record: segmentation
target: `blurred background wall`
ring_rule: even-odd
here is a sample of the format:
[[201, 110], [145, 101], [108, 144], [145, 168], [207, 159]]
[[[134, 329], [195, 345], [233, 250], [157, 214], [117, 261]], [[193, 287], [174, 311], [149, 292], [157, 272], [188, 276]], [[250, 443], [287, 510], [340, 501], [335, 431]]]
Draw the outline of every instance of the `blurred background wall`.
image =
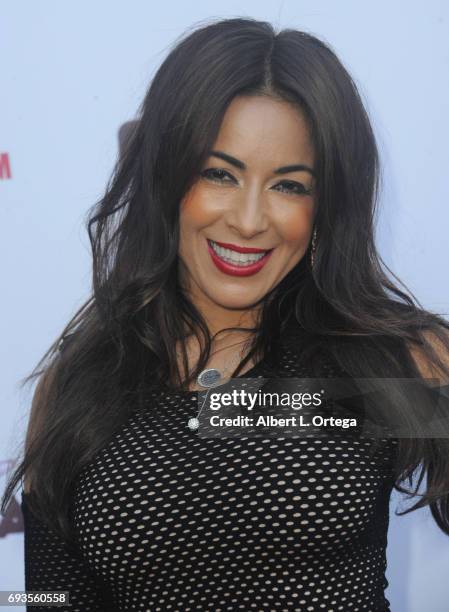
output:
[[[38, 3], [0, 1], [1, 96], [0, 101], [0, 243], [1, 255], [0, 482], [17, 455], [24, 434], [33, 388], [19, 389], [19, 380], [28, 374], [90, 292], [90, 247], [83, 223], [88, 208], [101, 196], [118, 151], [118, 129], [132, 119], [152, 76], [174, 40], [187, 29], [212, 18], [248, 16], [311, 32], [332, 46], [356, 80], [374, 125], [383, 161], [383, 186], [377, 241], [383, 260], [409, 287], [425, 307], [446, 315], [449, 310], [449, 183], [447, 176], [449, 165], [449, 3], [443, 0], [408, 1], [367, 3], [354, 0], [227, 1], [199, 0], [191, 4], [180, 0], [122, 2], [107, 0], [64, 2], [42, 0]], [[427, 509], [399, 518], [393, 512], [408, 505], [397, 494], [392, 498], [388, 553], [388, 590], [393, 612], [447, 612], [449, 597], [449, 538], [437, 529]], [[0, 523], [0, 590], [23, 589], [23, 538], [20, 508], [17, 502]]]

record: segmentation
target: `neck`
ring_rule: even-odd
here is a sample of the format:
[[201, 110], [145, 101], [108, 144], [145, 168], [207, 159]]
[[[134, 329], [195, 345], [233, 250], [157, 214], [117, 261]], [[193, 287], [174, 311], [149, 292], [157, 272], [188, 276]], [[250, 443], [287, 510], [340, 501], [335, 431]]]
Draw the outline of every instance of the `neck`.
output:
[[[257, 327], [261, 311], [260, 306], [254, 308], [244, 309], [232, 309], [226, 308], [209, 300], [206, 296], [195, 296], [190, 293], [189, 297], [192, 302], [206, 322], [211, 337], [223, 330], [229, 328], [252, 328]], [[237, 331], [222, 332], [219, 337], [223, 339], [226, 337], [231, 339], [236, 337], [241, 338], [242, 334]]]

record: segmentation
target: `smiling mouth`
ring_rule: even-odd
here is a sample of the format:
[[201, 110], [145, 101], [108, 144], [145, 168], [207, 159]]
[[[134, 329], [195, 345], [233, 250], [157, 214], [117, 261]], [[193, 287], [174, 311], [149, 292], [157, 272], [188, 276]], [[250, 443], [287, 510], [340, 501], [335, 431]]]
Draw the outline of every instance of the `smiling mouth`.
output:
[[[268, 255], [273, 249], [264, 250], [244, 248], [245, 247], [237, 247], [239, 250], [223, 247], [218, 243], [208, 239], [207, 241], [210, 246], [218, 257], [225, 262], [231, 265], [241, 267], [243, 268], [252, 266]], [[252, 252], [245, 252], [247, 251], [254, 251]]]

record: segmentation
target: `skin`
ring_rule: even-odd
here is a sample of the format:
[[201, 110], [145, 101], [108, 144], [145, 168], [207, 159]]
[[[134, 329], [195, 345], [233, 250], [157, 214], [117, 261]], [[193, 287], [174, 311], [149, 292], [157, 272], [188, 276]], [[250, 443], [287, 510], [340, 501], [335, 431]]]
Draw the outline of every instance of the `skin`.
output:
[[[314, 194], [315, 178], [308, 170], [285, 171], [286, 166], [303, 165], [313, 170], [315, 159], [314, 149], [305, 117], [299, 109], [286, 101], [266, 96], [236, 97], [226, 111], [218, 135], [211, 151], [224, 153], [242, 162], [246, 168], [238, 168], [234, 164], [211, 153], [204, 163], [200, 176], [182, 200], [180, 212], [179, 277], [182, 286], [205, 319], [212, 335], [225, 327], [255, 325], [260, 307], [257, 302], [276, 286], [303, 257], [311, 239], [316, 206]], [[208, 251], [206, 238], [221, 242], [263, 249], [274, 249], [269, 260], [256, 275], [244, 277], [229, 276], [216, 268]], [[231, 351], [223, 350], [210, 367], [219, 367], [235, 355], [235, 342], [242, 342], [242, 333], [238, 339], [235, 332], [231, 332], [215, 343], [217, 350], [234, 343]], [[281, 173], [274, 172], [280, 168], [284, 169]]]

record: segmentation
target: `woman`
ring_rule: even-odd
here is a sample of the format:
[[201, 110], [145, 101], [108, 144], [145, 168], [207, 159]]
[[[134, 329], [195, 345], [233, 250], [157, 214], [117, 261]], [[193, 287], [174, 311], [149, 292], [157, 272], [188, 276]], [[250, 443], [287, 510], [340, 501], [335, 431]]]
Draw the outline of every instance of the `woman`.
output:
[[23, 476], [27, 590], [69, 591], [71, 610], [200, 610], [205, 609], [388, 610], [385, 554], [390, 492], [418, 468], [427, 475], [426, 492], [411, 510], [428, 504], [440, 528], [449, 535], [449, 476], [447, 439], [381, 439], [375, 448], [367, 438], [200, 438], [195, 431], [199, 392], [210, 384], [204, 370], [216, 369], [224, 381], [231, 377], [435, 377], [446, 382], [449, 374], [449, 324], [438, 315], [425, 311], [386, 277], [375, 249], [373, 221], [378, 177], [378, 158], [372, 130], [353, 81], [332, 51], [315, 37], [292, 29], [275, 33], [269, 23], [233, 18], [202, 27], [178, 42], [160, 67], [142, 104], [139, 119], [105, 193], [87, 223], [93, 250], [93, 294], [52, 347], [50, 363], [33, 375], [42, 375], [34, 396], [24, 458], [9, 484], [2, 508]]

